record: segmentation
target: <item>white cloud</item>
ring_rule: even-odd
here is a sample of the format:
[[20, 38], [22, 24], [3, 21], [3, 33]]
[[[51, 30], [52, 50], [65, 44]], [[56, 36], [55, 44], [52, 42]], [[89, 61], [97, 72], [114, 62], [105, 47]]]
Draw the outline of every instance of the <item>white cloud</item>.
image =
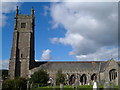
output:
[[109, 50], [105, 48], [101, 48], [101, 49], [94, 53], [89, 54], [85, 55], [76, 56], [77, 59], [80, 60], [107, 60], [113, 58], [117, 60], [118, 58], [118, 48], [114, 48], [110, 49]]
[[19, 2], [23, 0], [21, 0], [0, 0], [3, 2]]
[[5, 21], [7, 21], [7, 17], [6, 16], [1, 14], [0, 19], [0, 27], [5, 26], [7, 22]]
[[[96, 3], [92, 2], [88, 3], [78, 3], [80, 2], [74, 3], [76, 2], [72, 3], [68, 2], [70, 3], [56, 3], [51, 5], [51, 15], [53, 19], [54, 24], [55, 24], [59, 25], [57, 27], [62, 25], [67, 31], [65, 35], [65, 37], [61, 37], [59, 38], [55, 37], [50, 39], [52, 43], [61, 43], [65, 45], [71, 45], [73, 49], [73, 50], [69, 52], [69, 55], [75, 55], [77, 58], [77, 60], [79, 56], [81, 59], [87, 57], [87, 56], [93, 54], [98, 53], [102, 50], [100, 49], [106, 47], [106, 51], [102, 53], [104, 56], [105, 52], [108, 52], [114, 49], [107, 49], [107, 47], [110, 47], [117, 46], [118, 40], [118, 12], [117, 14], [118, 10], [118, 3], [109, 3], [111, 2], [103, 3]], [[92, 60], [96, 57], [92, 57], [94, 58], [89, 58]], [[108, 53], [106, 54], [110, 54], [112, 53]]]
[[44, 16], [47, 16], [49, 11], [49, 7], [48, 6], [44, 6]]
[[0, 69], [8, 69], [9, 67], [9, 60], [0, 60]]
[[[5, 15], [8, 13], [15, 11], [17, 5], [20, 6], [20, 4], [21, 3], [17, 2], [21, 0], [14, 0], [14, 2], [13, 2], [10, 0], [3, 0], [5, 1], [1, 3], [0, 6], [0, 18], [1, 20], [0, 21], [3, 21], [1, 22], [0, 23], [0, 27], [1, 27], [5, 26], [7, 22], [7, 18], [9, 18]], [[11, 1], [11, 2], [10, 3], [10, 1]]]
[[59, 39], [55, 37], [53, 38], [51, 38], [50, 40], [54, 45], [57, 41], [58, 42]]
[[35, 61], [41, 61], [36, 59], [35, 59]]
[[42, 60], [50, 60], [52, 58], [50, 54], [51, 52], [51, 50], [47, 49], [45, 51], [44, 49], [41, 57]]

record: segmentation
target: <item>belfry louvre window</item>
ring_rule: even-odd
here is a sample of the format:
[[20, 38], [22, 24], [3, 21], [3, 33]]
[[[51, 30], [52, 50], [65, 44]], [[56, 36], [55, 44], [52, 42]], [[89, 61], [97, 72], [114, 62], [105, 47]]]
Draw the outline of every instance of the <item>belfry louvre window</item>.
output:
[[26, 23], [21, 23], [21, 28], [26, 28]]

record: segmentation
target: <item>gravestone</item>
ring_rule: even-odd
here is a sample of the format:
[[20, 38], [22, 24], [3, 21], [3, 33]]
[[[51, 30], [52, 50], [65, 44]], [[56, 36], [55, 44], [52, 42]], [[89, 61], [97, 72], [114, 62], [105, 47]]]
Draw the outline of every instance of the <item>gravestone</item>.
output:
[[63, 90], [63, 84], [60, 83], [60, 90]]
[[27, 83], [27, 90], [30, 90], [30, 84], [28, 80]]
[[53, 84], [53, 89], [55, 90], [56, 86], [56, 81], [54, 81]]
[[97, 90], [98, 87], [97, 82], [93, 82], [93, 90]]
[[80, 87], [82, 85], [80, 81], [79, 82]]
[[105, 82], [104, 86], [104, 90], [108, 90], [110, 87], [110, 86], [109, 82]]
[[79, 79], [76, 79], [75, 82], [75, 88], [77, 88], [79, 84]]
[[113, 90], [114, 87], [114, 83], [111, 83], [110, 88]]

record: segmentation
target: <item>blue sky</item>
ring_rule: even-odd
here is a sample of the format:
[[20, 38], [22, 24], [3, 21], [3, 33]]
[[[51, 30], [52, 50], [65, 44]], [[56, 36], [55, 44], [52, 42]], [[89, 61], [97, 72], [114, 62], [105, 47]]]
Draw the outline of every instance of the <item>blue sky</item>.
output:
[[[52, 20], [49, 14], [49, 12], [47, 16], [44, 15], [45, 11], [45, 7], [50, 7], [51, 3], [43, 2], [37, 3], [29, 2], [25, 2], [27, 3], [22, 3], [21, 6], [19, 6], [20, 13], [23, 14], [30, 14], [30, 9], [31, 11], [32, 6], [34, 6], [35, 12], [35, 59], [40, 60], [40, 59], [42, 55], [42, 51], [48, 49], [52, 50], [51, 51], [51, 56], [53, 60], [73, 60], [73, 58], [72, 57], [68, 55], [68, 51], [72, 49], [71, 48], [70, 46], [64, 46], [59, 44], [55, 45], [50, 42], [50, 38], [55, 37], [63, 37], [66, 31], [65, 30], [63, 27], [60, 27], [56, 29], [52, 29]], [[3, 54], [2, 59], [4, 60], [5, 58], [5, 60], [10, 58], [11, 49], [12, 45], [13, 34], [14, 28], [14, 19], [15, 13], [13, 10], [13, 12], [5, 14], [7, 17], [8, 18], [7, 21], [6, 25], [2, 28], [2, 43], [3, 49], [2, 47]]]
[[112, 57], [115, 59], [119, 58], [118, 57], [118, 22], [118, 8], [117, 3], [113, 2], [98, 2], [100, 3], [94, 2], [85, 3], [81, 2], [77, 3], [73, 2], [69, 3], [65, 2], [61, 2], [57, 3], [53, 2], [29, 2], [19, 3], [13, 2], [15, 3], [2, 3], [2, 14], [1, 12], [2, 20], [2, 25], [0, 22], [0, 27], [2, 27], [2, 60], [5, 61], [9, 61], [11, 50], [13, 37], [15, 9], [18, 4], [21, 15], [22, 14], [30, 14], [30, 11], [32, 7], [33, 6], [35, 10], [35, 60], [41, 60], [62, 61], [76, 61], [81, 60], [79, 61], [98, 60], [108, 60]]

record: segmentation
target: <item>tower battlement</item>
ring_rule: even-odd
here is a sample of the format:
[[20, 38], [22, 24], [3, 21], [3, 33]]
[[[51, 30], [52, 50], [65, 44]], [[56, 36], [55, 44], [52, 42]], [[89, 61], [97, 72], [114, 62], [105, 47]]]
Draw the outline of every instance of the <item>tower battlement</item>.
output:
[[23, 18], [27, 19], [30, 18], [34, 18], [30, 15], [24, 14], [25, 15], [21, 14], [19, 14], [18, 13], [17, 18]]

